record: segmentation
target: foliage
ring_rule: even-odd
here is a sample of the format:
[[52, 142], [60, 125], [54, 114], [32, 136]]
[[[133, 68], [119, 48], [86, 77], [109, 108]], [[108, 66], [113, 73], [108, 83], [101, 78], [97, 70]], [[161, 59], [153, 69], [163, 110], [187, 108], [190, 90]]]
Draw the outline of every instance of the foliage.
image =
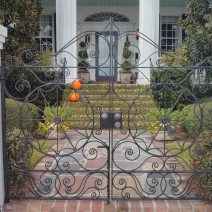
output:
[[52, 60], [53, 56], [51, 51], [45, 51], [41, 52], [38, 52], [36, 55], [36, 59], [38, 63], [38, 64], [35, 65], [50, 66], [51, 66], [53, 61]]
[[88, 58], [88, 54], [86, 50], [82, 50], [78, 52], [78, 56], [84, 59], [87, 59]]
[[[193, 165], [195, 169], [202, 170], [212, 171], [212, 159], [211, 155], [212, 149], [212, 138], [210, 137], [206, 138], [208, 139], [202, 139], [195, 145], [194, 150], [194, 156]], [[211, 200], [212, 200], [212, 174], [208, 173], [209, 174], [204, 173], [206, 174], [200, 174], [198, 177], [198, 182], [204, 190], [203, 191], [203, 195], [204, 195]]]
[[[44, 112], [44, 122], [40, 122], [39, 121], [38, 126], [39, 124], [38, 131], [41, 136], [49, 137], [48, 136], [52, 130], [54, 130], [60, 132], [64, 132], [68, 130], [69, 130], [69, 124], [71, 120], [72, 114], [68, 106], [66, 105], [62, 106], [54, 107], [45, 107]], [[54, 118], [59, 119], [59, 122], [57, 123]]]
[[[151, 110], [152, 111], [147, 114], [146, 121], [148, 121], [150, 123], [147, 127], [150, 133], [155, 133], [161, 130], [164, 130], [169, 132], [172, 129], [169, 127], [174, 126], [175, 128], [178, 126], [179, 122], [180, 115], [179, 111], [172, 111], [172, 109], [171, 108], [165, 109], [152, 108]], [[168, 118], [168, 123], [162, 123], [163, 116]]]
[[83, 60], [84, 61], [79, 62], [78, 65], [79, 68], [78, 73], [89, 73], [88, 70], [88, 68], [90, 64], [88, 62]]
[[189, 105], [183, 109], [181, 116], [182, 127], [191, 135], [194, 136], [200, 134], [198, 133], [202, 133], [205, 135], [211, 134], [209, 133], [212, 132], [212, 115], [210, 111], [212, 106], [212, 102], [205, 102], [207, 103], [198, 104], [200, 105], [196, 104]]
[[[186, 34], [186, 39], [185, 41], [188, 47], [187, 57], [191, 60], [192, 64], [196, 64], [197, 62], [206, 58], [207, 57], [212, 55], [211, 43], [212, 37], [212, 4], [211, 0], [203, 0], [205, 1], [199, 0], [190, 0], [187, 4], [187, 9], [186, 18], [180, 21], [185, 30]], [[212, 60], [208, 60], [204, 65], [207, 65], [212, 64]]]
[[79, 44], [81, 48], [84, 48], [86, 45], [87, 44], [83, 41], [82, 40]]
[[124, 73], [131, 73], [131, 63], [129, 61], [125, 60], [121, 65], [122, 69], [123, 68], [121, 72]]
[[82, 57], [82, 62], [81, 60], [78, 64], [78, 73], [90, 73], [88, 72], [88, 68], [90, 65], [87, 61], [83, 60], [86, 59], [89, 57], [87, 51], [85, 47], [86, 47], [86, 43], [83, 41], [82, 40], [79, 44], [80, 47], [83, 48], [82, 50], [78, 52], [78, 55], [81, 59]]
[[[62, 81], [62, 74], [61, 72], [46, 68], [35, 68], [31, 67], [27, 69], [20, 68], [20, 69], [11, 70], [7, 73], [6, 82], [5, 81], [7, 92], [8, 90], [8, 97], [9, 95], [18, 100], [23, 101], [30, 92], [33, 91], [28, 97], [28, 101], [33, 101], [34, 104], [40, 109], [39, 112], [41, 113], [45, 106], [45, 99], [47, 100], [49, 105], [54, 105], [56, 102], [61, 100], [62, 96], [62, 89], [56, 88], [55, 84]], [[57, 93], [57, 95], [54, 94]], [[43, 89], [38, 89], [41, 88]]]
[[[2, 61], [5, 61], [9, 57], [14, 57], [18, 58], [25, 50], [30, 49], [34, 53], [36, 53], [38, 49], [38, 45], [34, 38], [40, 32], [38, 20], [42, 10], [41, 4], [41, 0], [27, 0], [23, 1], [17, 0], [2, 0], [1, 5], [1, 9], [3, 12], [5, 21], [4, 25], [8, 27], [8, 36], [4, 45], [4, 48], [2, 52]], [[17, 61], [13, 60], [14, 63], [17, 63]]]
[[15, 186], [13, 185], [18, 185], [24, 182], [24, 174], [20, 172], [17, 171], [17, 169], [22, 170], [29, 168], [29, 155], [30, 145], [26, 145], [26, 139], [24, 136], [22, 131], [14, 127], [13, 131], [7, 131], [6, 139], [7, 145], [7, 154], [8, 164], [8, 168], [11, 173], [8, 180], [10, 185]]
[[171, 52], [167, 55], [162, 55], [162, 60], [168, 67], [159, 68], [152, 71], [151, 80], [153, 84], [153, 92], [155, 100], [158, 102], [159, 107], [163, 108], [167, 108], [171, 107], [175, 104], [175, 109], [182, 109], [186, 105], [190, 103], [188, 100], [191, 94], [188, 92], [192, 87], [192, 80], [191, 76], [192, 72], [190, 69], [182, 68], [176, 68], [179, 67], [188, 66], [189, 60], [187, 57], [187, 50], [188, 52], [187, 46], [183, 44], [183, 45], [178, 48], [175, 52]]
[[126, 58], [126, 59], [130, 57], [132, 52], [127, 48], [124, 48], [123, 53], [123, 57]]
[[38, 111], [36, 106], [30, 103], [25, 103], [10, 99], [6, 99], [6, 114], [7, 130], [13, 130], [13, 128], [30, 131], [35, 127], [36, 123], [35, 119], [39, 117]]
[[[179, 162], [185, 169], [189, 169], [193, 168], [192, 162], [193, 160], [192, 156], [191, 158], [190, 149], [192, 147], [188, 147], [192, 144], [189, 142], [180, 141], [180, 145], [179, 146], [178, 142], [170, 142], [166, 143], [166, 147], [172, 154], [176, 154], [178, 155], [174, 157], [179, 161]], [[183, 150], [182, 148], [183, 146]]]
[[188, 66], [190, 63], [190, 61], [188, 57], [187, 58], [188, 52], [188, 47], [184, 42], [182, 45], [173, 52], [169, 52], [168, 54], [163, 54], [162, 57], [162, 61], [169, 67], [186, 66]]
[[127, 39], [124, 43], [124, 47], [126, 48], [130, 46], [131, 42], [128, 40]]
[[34, 141], [32, 142], [33, 150], [32, 154], [29, 160], [30, 165], [31, 167], [35, 166], [38, 162], [44, 155], [44, 154], [48, 152], [48, 151], [51, 147], [53, 144], [53, 142], [48, 140], [44, 140], [46, 141]]
[[[11, 65], [19, 65], [21, 60], [28, 65], [35, 62], [40, 64], [42, 60], [42, 65], [47, 66], [51, 65], [50, 52], [42, 53], [38, 52], [38, 45], [34, 38], [38, 34], [40, 30], [39, 25], [39, 19], [42, 9], [41, 4], [41, 0], [27, 0], [23, 1], [15, 0], [3, 0], [1, 3], [1, 10], [4, 12], [5, 24], [8, 28], [8, 36], [4, 45], [4, 48], [2, 52], [2, 57], [3, 65], [7, 65], [4, 61], [11, 62]], [[38, 86], [43, 85], [42, 81], [47, 83], [54, 80], [55, 76], [60, 74], [53, 71], [45, 70], [37, 68], [37, 69], [28, 67], [23, 69], [13, 68], [6, 66], [5, 70], [6, 74], [6, 88], [9, 95], [20, 101], [24, 101], [24, 98], [33, 90], [38, 88]], [[42, 109], [45, 105], [44, 101], [41, 96], [38, 97], [36, 92], [35, 92], [30, 96], [31, 100], [36, 98], [35, 104]], [[54, 104], [57, 98], [53, 92], [45, 93], [46, 97], [50, 104]], [[23, 56], [28, 56], [28, 58], [32, 57], [31, 59], [27, 59]]]

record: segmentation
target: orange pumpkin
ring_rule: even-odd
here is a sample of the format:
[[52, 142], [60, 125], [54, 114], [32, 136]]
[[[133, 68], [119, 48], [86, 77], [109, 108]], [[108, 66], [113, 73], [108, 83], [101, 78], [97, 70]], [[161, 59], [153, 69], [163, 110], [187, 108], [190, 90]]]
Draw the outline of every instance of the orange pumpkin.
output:
[[72, 87], [73, 88], [79, 90], [81, 89], [81, 82], [78, 80], [74, 80], [76, 81], [73, 81], [71, 85]]
[[80, 97], [78, 93], [74, 92], [70, 94], [69, 97], [68, 97], [70, 102], [78, 102]]

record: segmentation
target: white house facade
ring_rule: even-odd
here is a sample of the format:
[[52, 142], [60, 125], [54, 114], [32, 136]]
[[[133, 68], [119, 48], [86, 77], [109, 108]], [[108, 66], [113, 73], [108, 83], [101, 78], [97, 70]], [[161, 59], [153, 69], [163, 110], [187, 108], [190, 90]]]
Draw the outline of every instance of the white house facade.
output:
[[[99, 32], [103, 31], [109, 20], [109, 17], [113, 17], [116, 25], [121, 32], [129, 31], [140, 32], [149, 38], [163, 50], [167, 52], [172, 50], [173, 46], [182, 42], [183, 38], [183, 32], [178, 22], [185, 12], [186, 0], [115, 0], [47, 0], [43, 0], [43, 11], [40, 20], [41, 32], [36, 38], [40, 45], [40, 49], [41, 51], [49, 49], [56, 53], [59, 50], [72, 39], [83, 32], [90, 31], [95, 31]], [[142, 63], [143, 72], [147, 79], [142, 78], [142, 74], [139, 74], [138, 83], [146, 84], [150, 83], [148, 79], [150, 72], [150, 61], [145, 59], [154, 51], [154, 47], [145, 42], [141, 39], [136, 39], [136, 35], [131, 41], [134, 45], [138, 46], [142, 53], [138, 60], [146, 61]], [[67, 60], [68, 64], [66, 65], [73, 67], [69, 81], [74, 80], [77, 76], [77, 62], [75, 58], [70, 56]], [[102, 81], [100, 70], [90, 70], [90, 78], [91, 82], [95, 82]], [[73, 55], [77, 55], [79, 48], [79, 41], [69, 46], [66, 50], [70, 52]], [[97, 44], [100, 49], [104, 49], [105, 47], [98, 36], [93, 36], [89, 41]], [[119, 53], [123, 48], [123, 43], [125, 38], [123, 38], [123, 42], [117, 44], [117, 52]], [[153, 65], [160, 55], [158, 53], [151, 56]], [[95, 60], [89, 61], [93, 67], [101, 58], [96, 58]], [[132, 59], [130, 60], [136, 61], [137, 57], [136, 51]], [[118, 60], [122, 61], [123, 59], [121, 54], [118, 54]], [[117, 73], [117, 81], [119, 81], [119, 76]]]

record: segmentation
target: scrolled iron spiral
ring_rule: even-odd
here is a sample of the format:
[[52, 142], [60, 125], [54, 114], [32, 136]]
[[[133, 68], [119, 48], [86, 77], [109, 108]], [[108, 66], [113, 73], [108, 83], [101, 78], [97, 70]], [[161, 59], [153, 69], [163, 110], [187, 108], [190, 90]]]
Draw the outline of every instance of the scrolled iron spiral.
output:
[[91, 198], [94, 199], [98, 198], [100, 196], [100, 192], [99, 191], [95, 191], [91, 193]]
[[45, 164], [45, 168], [48, 170], [50, 170], [52, 166], [53, 163], [51, 162], [46, 162]]
[[122, 191], [122, 196], [126, 199], [130, 199], [131, 196], [129, 192], [126, 192]]
[[152, 165], [153, 170], [158, 170], [159, 164], [158, 162], [153, 162]]
[[20, 62], [25, 65], [29, 64], [33, 62], [35, 58], [35, 56], [31, 50], [26, 50], [22, 52], [20, 56]]
[[97, 129], [96, 131], [95, 129], [95, 134], [97, 135], [101, 135], [102, 134], [102, 130], [101, 129]]
[[[125, 152], [125, 157], [127, 160], [134, 161], [139, 158], [140, 154], [140, 148], [137, 148], [137, 151], [135, 151], [132, 149], [127, 149]], [[132, 158], [128, 157], [130, 156], [135, 156]]]
[[126, 188], [127, 184], [126, 180], [122, 178], [123, 179], [119, 179], [119, 183], [118, 181], [119, 185], [120, 185], [124, 188]]
[[98, 179], [95, 181], [95, 187], [98, 187], [102, 185], [102, 180]]
[[20, 79], [15, 83], [15, 89], [19, 92], [21, 92], [19, 93], [26, 91], [27, 89], [29, 94], [31, 91], [31, 86], [29, 81], [28, 80]]

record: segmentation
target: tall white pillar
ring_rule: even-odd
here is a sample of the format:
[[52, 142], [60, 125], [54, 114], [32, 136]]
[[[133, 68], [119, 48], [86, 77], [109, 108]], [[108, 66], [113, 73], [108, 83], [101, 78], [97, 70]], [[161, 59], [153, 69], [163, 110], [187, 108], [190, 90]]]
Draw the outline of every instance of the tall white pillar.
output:
[[[139, 31], [148, 37], [158, 45], [159, 43], [159, 16], [160, 0], [139, 0]], [[159, 54], [154, 52], [158, 52], [158, 49], [153, 46], [146, 41], [140, 38], [139, 39], [139, 47], [141, 54], [140, 63], [144, 61], [146, 61], [138, 66], [147, 67], [145, 68], [139, 69], [139, 74], [137, 82], [140, 84], [149, 84], [150, 82], [150, 60], [146, 58], [148, 58], [151, 54], [151, 59], [154, 66]]]
[[[62, 48], [70, 41], [76, 37], [77, 33], [77, 1], [75, 0], [56, 0], [56, 33], [57, 51], [58, 51]], [[77, 78], [77, 60], [74, 58], [77, 58], [77, 42], [74, 42], [70, 45], [63, 51], [67, 52], [65, 53], [60, 54], [58, 59], [61, 59], [65, 57], [67, 61], [67, 65], [69, 73], [66, 77], [65, 82], [68, 83], [72, 82], [73, 80]]]
[[[6, 142], [4, 141], [3, 140], [3, 136], [2, 127], [4, 127], [2, 121], [2, 98], [1, 94], [2, 90], [1, 78], [0, 81], [0, 206], [2, 206], [4, 202], [5, 198], [5, 194], [4, 179], [4, 172], [3, 155], [3, 142]], [[7, 36], [7, 28], [3, 27], [4, 26], [0, 25], [0, 67], [1, 65], [1, 50], [3, 49], [3, 45]], [[0, 71], [0, 76], [1, 74], [1, 69]]]

